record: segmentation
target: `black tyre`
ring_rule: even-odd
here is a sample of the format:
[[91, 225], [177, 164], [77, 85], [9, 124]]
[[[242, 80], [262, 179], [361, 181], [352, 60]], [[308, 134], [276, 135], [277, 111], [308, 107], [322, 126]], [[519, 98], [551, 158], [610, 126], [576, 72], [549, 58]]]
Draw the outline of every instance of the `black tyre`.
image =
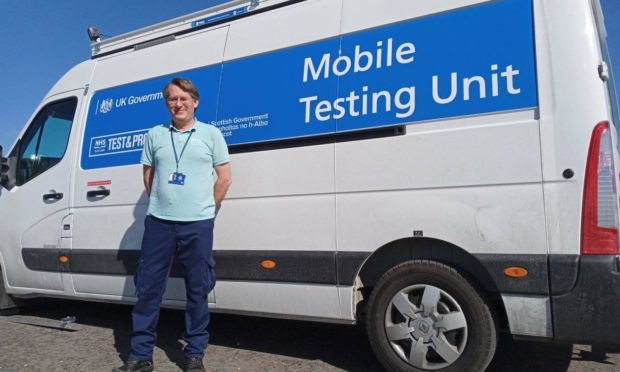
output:
[[373, 290], [368, 305], [367, 331], [370, 343], [376, 355], [385, 368], [390, 371], [428, 371], [457, 372], [484, 371], [492, 359], [495, 352], [497, 341], [496, 323], [492, 311], [480, 294], [467, 280], [451, 267], [433, 261], [417, 260], [403, 263], [393, 268], [383, 275]]

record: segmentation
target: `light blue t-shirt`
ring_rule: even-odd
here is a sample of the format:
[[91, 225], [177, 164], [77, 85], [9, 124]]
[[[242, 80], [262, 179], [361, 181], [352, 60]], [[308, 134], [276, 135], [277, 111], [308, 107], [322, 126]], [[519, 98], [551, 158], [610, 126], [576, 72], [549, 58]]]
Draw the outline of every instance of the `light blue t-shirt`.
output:
[[[166, 220], [181, 221], [196, 221], [214, 218], [215, 214], [215, 205], [213, 193], [214, 179], [214, 167], [229, 162], [229, 155], [226, 143], [220, 131], [214, 126], [205, 124], [196, 120], [193, 128], [187, 131], [181, 132], [171, 124], [158, 125], [150, 130], [146, 139], [141, 158], [141, 163], [153, 167], [154, 176], [147, 214]], [[169, 183], [170, 175], [176, 171], [177, 167], [172, 140], [179, 160], [178, 172], [185, 175], [184, 185]]]

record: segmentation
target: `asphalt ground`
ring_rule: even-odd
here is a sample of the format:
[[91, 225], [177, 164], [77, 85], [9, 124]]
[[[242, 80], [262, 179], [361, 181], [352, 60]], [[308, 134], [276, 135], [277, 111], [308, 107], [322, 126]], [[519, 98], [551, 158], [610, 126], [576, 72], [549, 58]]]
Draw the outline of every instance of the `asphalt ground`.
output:
[[[108, 371], [122, 364], [129, 346], [131, 306], [46, 299], [28, 301], [20, 314], [0, 317], [0, 372], [15, 371]], [[219, 314], [214, 314], [210, 326], [211, 340], [204, 362], [208, 371], [383, 371], [373, 354], [361, 327]], [[488, 370], [492, 372], [517, 372], [530, 371], [551, 372], [620, 371], [620, 347], [594, 347], [583, 345], [561, 345], [513, 340], [503, 336], [494, 360]], [[180, 371], [184, 359], [182, 349], [183, 311], [164, 309], [161, 314], [154, 360], [156, 371]], [[59, 329], [61, 318], [75, 316], [75, 322], [64, 329]]]

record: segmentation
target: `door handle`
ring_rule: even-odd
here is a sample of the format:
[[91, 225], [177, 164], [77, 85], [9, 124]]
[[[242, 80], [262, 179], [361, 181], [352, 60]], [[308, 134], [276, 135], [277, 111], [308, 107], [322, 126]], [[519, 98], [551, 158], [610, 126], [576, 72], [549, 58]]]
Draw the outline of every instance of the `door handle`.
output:
[[43, 195], [43, 201], [47, 202], [50, 201], [59, 200], [63, 198], [63, 193], [49, 193]]
[[110, 195], [110, 193], [111, 193], [109, 189], [98, 189], [100, 190], [95, 190], [87, 191], [87, 197], [91, 198], [96, 197], [105, 197]]

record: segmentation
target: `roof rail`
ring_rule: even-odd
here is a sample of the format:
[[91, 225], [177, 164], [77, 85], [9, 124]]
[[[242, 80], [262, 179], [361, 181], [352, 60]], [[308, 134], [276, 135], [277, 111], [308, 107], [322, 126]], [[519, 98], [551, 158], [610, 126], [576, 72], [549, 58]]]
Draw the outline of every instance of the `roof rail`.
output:
[[305, 0], [234, 0], [212, 7], [129, 32], [103, 40], [91, 42], [91, 55], [93, 59], [125, 50], [138, 49], [172, 40], [178, 35], [224, 23], [254, 13], [258, 13]]

